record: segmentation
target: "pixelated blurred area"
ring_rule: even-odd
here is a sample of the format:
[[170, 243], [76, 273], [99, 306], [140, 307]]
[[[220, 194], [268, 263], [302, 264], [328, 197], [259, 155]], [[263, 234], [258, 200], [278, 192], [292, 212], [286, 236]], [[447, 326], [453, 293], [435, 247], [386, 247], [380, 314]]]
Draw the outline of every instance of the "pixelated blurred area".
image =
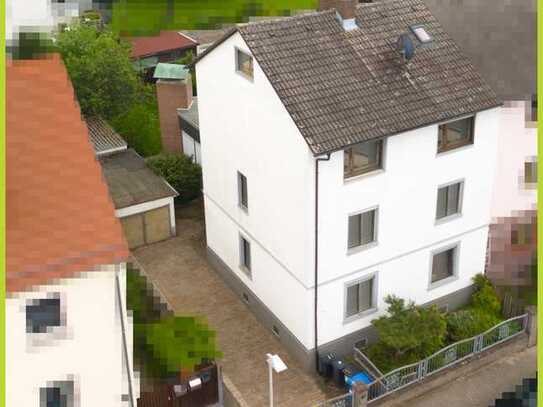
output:
[[[137, 370], [141, 373], [141, 391], [138, 406], [143, 407], [159, 405], [175, 398], [182, 397], [184, 403], [191, 403], [196, 396], [204, 406], [218, 401], [218, 373], [215, 360], [223, 356], [216, 347], [215, 332], [209, 329], [207, 323], [203, 318], [195, 316], [175, 316], [163, 298], [137, 264], [129, 263], [127, 271], [127, 307], [134, 325], [134, 358]], [[191, 390], [200, 390], [194, 394]]]
[[[7, 69], [7, 121], [6, 125], [7, 193], [7, 257], [6, 262], [8, 291], [32, 290], [32, 285], [70, 276], [77, 272], [92, 270], [95, 266], [121, 262], [128, 256], [128, 249], [119, 223], [114, 216], [114, 208], [91, 145], [88, 141], [88, 131], [83, 121], [69, 78], [59, 56], [53, 55], [45, 59], [25, 60], [14, 60]], [[32, 111], [32, 120], [28, 120], [28, 110]]]
[[507, 392], [503, 392], [501, 398], [497, 399], [492, 407], [535, 407], [537, 404], [537, 378], [524, 378], [521, 385], [517, 385], [514, 391]]
[[54, 51], [54, 46], [50, 36], [47, 32], [33, 31], [29, 26], [28, 31], [24, 31], [15, 33], [15, 37], [11, 39], [7, 39], [7, 55], [13, 60], [24, 60], [43, 59], [47, 58], [50, 53]]

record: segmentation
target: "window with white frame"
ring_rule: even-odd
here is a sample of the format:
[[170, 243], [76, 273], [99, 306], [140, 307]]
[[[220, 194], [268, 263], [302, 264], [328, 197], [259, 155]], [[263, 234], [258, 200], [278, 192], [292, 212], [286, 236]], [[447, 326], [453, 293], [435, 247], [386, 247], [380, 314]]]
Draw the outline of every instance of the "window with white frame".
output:
[[242, 208], [246, 210], [248, 210], [248, 198], [247, 179], [245, 175], [244, 175], [240, 172], [238, 172], [238, 205]]
[[348, 223], [348, 249], [364, 246], [377, 241], [376, 222], [377, 224], [377, 208], [375, 208], [361, 213], [349, 216]]
[[344, 178], [349, 178], [376, 170], [382, 168], [382, 162], [383, 140], [375, 140], [373, 141], [368, 141], [349, 147], [344, 150]]
[[236, 55], [236, 71], [246, 77], [252, 80], [254, 75], [253, 62], [253, 57], [237, 48], [235, 49]]
[[370, 277], [370, 278], [347, 285], [346, 289], [345, 312], [345, 318], [350, 318], [374, 309], [376, 303], [375, 298], [375, 276]]
[[461, 211], [461, 204], [463, 188], [463, 182], [458, 182], [450, 184], [438, 188], [438, 192], [436, 214], [436, 220], [442, 219], [452, 215], [459, 214]]
[[439, 125], [438, 130], [438, 153], [439, 153], [455, 149], [466, 145], [473, 144], [474, 126], [475, 117], [470, 117], [450, 122]]
[[240, 248], [240, 268], [245, 272], [250, 275], [251, 273], [251, 247], [250, 243], [247, 239], [240, 235], [240, 240], [239, 244]]
[[456, 246], [433, 253], [432, 259], [431, 282], [433, 284], [451, 277], [455, 276], [456, 258], [458, 248]]

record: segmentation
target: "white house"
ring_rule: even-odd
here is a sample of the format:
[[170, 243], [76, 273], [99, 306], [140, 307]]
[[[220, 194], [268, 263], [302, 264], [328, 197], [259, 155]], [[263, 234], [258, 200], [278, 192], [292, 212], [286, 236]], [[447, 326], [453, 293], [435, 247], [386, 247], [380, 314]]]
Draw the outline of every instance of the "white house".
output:
[[420, 0], [384, 1], [359, 5], [353, 0], [321, 1], [321, 11], [284, 19], [259, 22], [235, 27], [196, 60], [207, 245], [210, 260], [225, 279], [288, 349], [310, 367], [315, 360], [315, 352], [349, 354], [354, 344], [374, 339], [371, 321], [386, 311], [385, 296], [392, 294], [424, 304], [432, 303], [453, 309], [466, 302], [471, 292], [473, 275], [484, 272], [501, 106], [495, 94]]
[[22, 61], [7, 68], [7, 90], [11, 96], [7, 106], [7, 178], [6, 311], [6, 406], [116, 407], [123, 406], [135, 407], [138, 394], [138, 382], [134, 376], [132, 354], [132, 329], [126, 308], [126, 262], [128, 249], [98, 163], [95, 158], [67, 73], [59, 58]]

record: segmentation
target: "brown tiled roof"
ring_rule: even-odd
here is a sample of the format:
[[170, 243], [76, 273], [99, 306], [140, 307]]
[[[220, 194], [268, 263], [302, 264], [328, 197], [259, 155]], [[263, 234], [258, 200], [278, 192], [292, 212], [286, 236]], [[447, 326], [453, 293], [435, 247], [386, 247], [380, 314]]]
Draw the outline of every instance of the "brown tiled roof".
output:
[[180, 49], [194, 48], [199, 44], [176, 31], [161, 31], [158, 35], [154, 36], [140, 37], [133, 37], [128, 39], [132, 45], [131, 58], [139, 58], [151, 56], [164, 52]]
[[6, 278], [8, 292], [28, 290], [34, 285], [47, 283], [54, 279], [68, 277], [78, 272], [93, 270], [96, 266], [124, 261], [129, 252], [98, 164], [95, 158], [73, 89], [64, 66], [58, 57], [50, 59], [12, 62], [7, 68], [7, 136], [6, 140], [7, 178], [6, 224], [7, 241]]
[[127, 142], [117, 133], [113, 129], [105, 120], [96, 116], [91, 117], [86, 117], [85, 120], [88, 129], [90, 140], [94, 148], [96, 154], [98, 155], [118, 150], [127, 148]]
[[[500, 104], [494, 92], [484, 81], [471, 63], [420, 0], [385, 0], [358, 5], [356, 16], [358, 29], [346, 32], [336, 18], [335, 9], [288, 18], [243, 25], [228, 33], [225, 38], [238, 31], [245, 41], [314, 154], [332, 152], [353, 144], [390, 135], [494, 107]], [[410, 31], [409, 26], [422, 24], [434, 40], [428, 48], [417, 48], [415, 56], [407, 66], [400, 62], [395, 46], [400, 34], [407, 33], [415, 40]], [[198, 58], [199, 61], [221, 42], [217, 42]]]

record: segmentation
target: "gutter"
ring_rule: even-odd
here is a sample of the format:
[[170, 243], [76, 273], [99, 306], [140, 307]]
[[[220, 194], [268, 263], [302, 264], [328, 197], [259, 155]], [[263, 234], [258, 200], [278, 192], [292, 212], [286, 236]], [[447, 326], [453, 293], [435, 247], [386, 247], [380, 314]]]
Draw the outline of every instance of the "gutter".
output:
[[122, 299], [120, 285], [120, 269], [115, 274], [116, 285], [117, 301], [119, 307], [122, 336], [123, 348], [126, 364], [129, 391], [130, 407], [136, 407], [137, 405], [134, 395], [133, 382], [133, 370], [131, 369], [128, 348], [126, 334], [126, 323], [124, 318], [126, 309], [122, 303]]
[[317, 157], [315, 161], [315, 235], [314, 237], [315, 241], [314, 264], [314, 321], [315, 353], [316, 370], [318, 371], [319, 360], [318, 345], [318, 235], [319, 205], [318, 207], [319, 199], [319, 162], [324, 161], [329, 161], [332, 154], [327, 153], [326, 157]]

